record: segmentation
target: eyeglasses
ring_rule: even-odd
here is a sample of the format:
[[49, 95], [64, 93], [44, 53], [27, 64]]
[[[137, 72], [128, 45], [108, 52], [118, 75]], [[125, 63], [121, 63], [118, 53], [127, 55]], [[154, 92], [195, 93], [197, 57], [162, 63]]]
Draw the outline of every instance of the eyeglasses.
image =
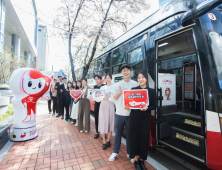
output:
[[123, 69], [122, 72], [124, 73], [132, 71], [129, 69]]

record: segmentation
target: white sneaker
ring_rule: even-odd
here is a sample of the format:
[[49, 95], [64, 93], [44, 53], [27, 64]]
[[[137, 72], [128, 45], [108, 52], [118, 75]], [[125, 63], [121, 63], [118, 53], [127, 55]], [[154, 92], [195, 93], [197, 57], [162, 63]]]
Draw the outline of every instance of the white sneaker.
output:
[[110, 162], [115, 160], [118, 156], [118, 154], [116, 153], [112, 153], [112, 154], [109, 158], [109, 160]]
[[88, 133], [88, 131], [85, 131], [85, 133]]
[[132, 160], [129, 156], [129, 154], [127, 154], [127, 159], [128, 157], [133, 164], [135, 161], [133, 157]]
[[78, 122], [77, 120], [75, 126], [77, 127], [78, 126]]
[[83, 133], [83, 130], [81, 130], [80, 133]]

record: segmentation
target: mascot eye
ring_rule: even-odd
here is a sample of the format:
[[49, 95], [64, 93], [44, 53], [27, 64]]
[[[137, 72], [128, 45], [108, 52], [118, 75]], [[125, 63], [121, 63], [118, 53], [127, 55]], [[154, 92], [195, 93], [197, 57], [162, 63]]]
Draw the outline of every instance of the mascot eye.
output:
[[28, 87], [31, 87], [32, 85], [32, 81], [29, 81], [28, 83]]
[[43, 83], [39, 82], [38, 87], [41, 88], [42, 84]]

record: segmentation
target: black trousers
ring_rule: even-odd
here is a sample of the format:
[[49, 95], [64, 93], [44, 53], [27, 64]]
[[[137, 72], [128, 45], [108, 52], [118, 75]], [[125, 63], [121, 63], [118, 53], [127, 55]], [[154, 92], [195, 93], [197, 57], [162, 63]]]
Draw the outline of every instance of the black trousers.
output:
[[53, 97], [52, 95], [53, 105], [53, 113], [58, 113], [57, 102], [57, 97]]
[[70, 117], [70, 112], [69, 114], [70, 110], [70, 102], [72, 101], [66, 101], [65, 103], [66, 115], [66, 119], [69, 119]]
[[52, 99], [48, 100], [48, 108], [49, 112], [52, 112], [51, 105], [51, 100]]
[[100, 133], [98, 131], [98, 124], [99, 112], [100, 102], [95, 102], [95, 106], [94, 113], [95, 119], [96, 133]]
[[60, 107], [61, 111], [60, 110], [61, 115], [65, 116], [64, 115], [65, 102], [65, 99], [61, 99], [60, 102], [61, 100], [61, 109]]
[[58, 96], [57, 98], [57, 110], [59, 115], [61, 115], [61, 108], [62, 106], [61, 105], [62, 103], [60, 98]]

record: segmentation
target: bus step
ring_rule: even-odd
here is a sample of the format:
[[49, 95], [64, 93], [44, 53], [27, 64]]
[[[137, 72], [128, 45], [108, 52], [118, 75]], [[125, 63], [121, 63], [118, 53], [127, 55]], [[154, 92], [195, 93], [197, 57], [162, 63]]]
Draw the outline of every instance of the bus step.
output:
[[199, 161], [204, 162], [205, 158], [204, 157], [204, 136], [187, 131], [176, 127], [171, 126], [171, 136], [163, 139], [159, 140], [160, 143], [166, 145], [187, 155], [194, 158]]

